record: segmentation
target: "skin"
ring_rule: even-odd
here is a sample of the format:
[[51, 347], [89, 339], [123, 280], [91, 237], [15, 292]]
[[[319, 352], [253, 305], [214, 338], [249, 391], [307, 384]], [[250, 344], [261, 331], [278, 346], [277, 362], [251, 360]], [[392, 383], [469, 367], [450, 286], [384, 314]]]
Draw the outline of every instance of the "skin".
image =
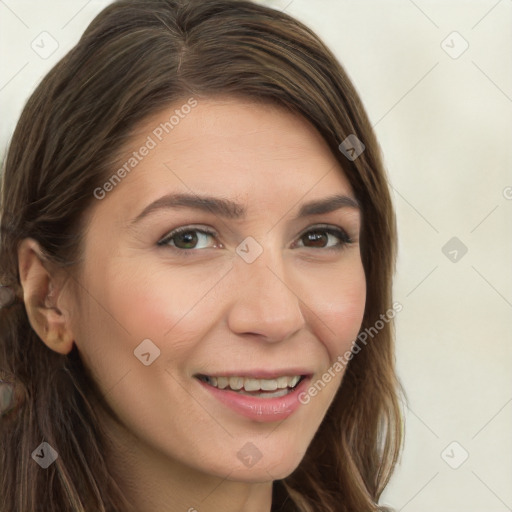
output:
[[[220, 375], [241, 370], [307, 368], [314, 383], [352, 343], [358, 333], [364, 312], [366, 283], [359, 250], [360, 211], [352, 206], [298, 219], [294, 218], [303, 203], [339, 194], [355, 198], [349, 182], [321, 136], [306, 120], [281, 108], [235, 98], [198, 99], [198, 104], [103, 200], [95, 200], [86, 215], [86, 232], [82, 263], [71, 281], [43, 261], [36, 242], [26, 239], [19, 248], [20, 270], [30, 322], [43, 341], [53, 350], [66, 354], [76, 344], [85, 364], [104, 395], [113, 415], [98, 407], [102, 422], [113, 443], [108, 462], [137, 511], [144, 512], [212, 511], [239, 512], [270, 511], [272, 480], [285, 478], [298, 466], [340, 385], [344, 373], [340, 372], [317, 396], [282, 422], [264, 422], [247, 419], [218, 402], [195, 378], [196, 374]], [[219, 197], [235, 201], [246, 209], [246, 218], [235, 219], [189, 208], [161, 208], [132, 223], [149, 204], [167, 194], [176, 192]], [[139, 126], [119, 159], [120, 166], [144, 144], [151, 132], [184, 102], [163, 109]], [[198, 248], [181, 249], [157, 243], [175, 228], [188, 225], [216, 230], [216, 236], [198, 234]], [[323, 230], [319, 247], [302, 235], [321, 223], [344, 229], [351, 240], [348, 244]], [[146, 367], [134, 355], [135, 348], [148, 338], [160, 349], [160, 356]], [[250, 235], [264, 251], [250, 264], [235, 252], [238, 245]], [[247, 468], [236, 454], [249, 442], [261, 452], [261, 460]]]

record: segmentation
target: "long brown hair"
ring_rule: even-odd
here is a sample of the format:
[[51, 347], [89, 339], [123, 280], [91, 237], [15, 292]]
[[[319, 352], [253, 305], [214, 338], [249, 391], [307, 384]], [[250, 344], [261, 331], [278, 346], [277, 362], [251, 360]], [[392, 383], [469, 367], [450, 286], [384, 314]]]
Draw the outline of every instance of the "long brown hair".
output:
[[[104, 455], [107, 442], [89, 398], [99, 392], [82, 364], [76, 347], [65, 357], [47, 348], [31, 328], [23, 301], [18, 269], [17, 246], [27, 236], [39, 242], [49, 260], [64, 267], [77, 260], [82, 246], [84, 213], [95, 199], [93, 193], [112, 174], [112, 163], [138, 123], [170, 104], [189, 96], [236, 95], [282, 105], [309, 120], [323, 137], [342, 166], [362, 207], [361, 254], [367, 282], [367, 299], [362, 329], [370, 328], [391, 306], [391, 284], [395, 263], [396, 239], [395, 217], [377, 141], [357, 93], [338, 60], [310, 29], [282, 12], [242, 0], [118, 0], [103, 10], [92, 22], [76, 46], [49, 72], [27, 102], [13, 135], [3, 169], [1, 197], [0, 283], [14, 291], [19, 300], [0, 309], [0, 387], [13, 389], [13, 401], [0, 418], [0, 512], [70, 511], [123, 512], [131, 509], [106, 464]], [[340, 389], [299, 467], [286, 479], [274, 482], [273, 511], [328, 512], [360, 512], [385, 510], [376, 504], [393, 471], [401, 449], [403, 424], [399, 404], [401, 386], [395, 375], [393, 322], [389, 320], [349, 363]], [[31, 453], [44, 440], [57, 449], [60, 457], [44, 472], [31, 459]], [[366, 146], [359, 158], [349, 159], [339, 149], [340, 142], [353, 133]]]

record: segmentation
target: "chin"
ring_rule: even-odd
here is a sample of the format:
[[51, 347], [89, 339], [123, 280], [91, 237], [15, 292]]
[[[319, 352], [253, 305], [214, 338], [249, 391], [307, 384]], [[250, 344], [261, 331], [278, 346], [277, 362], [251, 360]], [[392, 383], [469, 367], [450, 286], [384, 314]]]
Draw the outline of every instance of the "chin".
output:
[[284, 479], [296, 470], [302, 459], [295, 454], [287, 458], [280, 457], [280, 460], [275, 460], [264, 462], [264, 457], [251, 467], [244, 467], [242, 464], [235, 468], [226, 466], [222, 475], [224, 478], [227, 473], [230, 473], [226, 480], [250, 483], [262, 483], [271, 481]]

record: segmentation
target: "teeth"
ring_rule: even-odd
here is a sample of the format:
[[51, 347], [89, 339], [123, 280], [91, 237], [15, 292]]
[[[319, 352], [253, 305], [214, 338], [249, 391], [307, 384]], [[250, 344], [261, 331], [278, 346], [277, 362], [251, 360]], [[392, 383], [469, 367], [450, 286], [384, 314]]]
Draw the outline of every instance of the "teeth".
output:
[[289, 387], [293, 387], [299, 382], [300, 378], [300, 376], [296, 376], [292, 377], [289, 383]]
[[228, 388], [228, 378], [224, 377], [218, 377], [217, 380], [217, 387], [220, 389], [225, 389], [227, 386]]
[[243, 388], [244, 386], [244, 379], [240, 377], [230, 377], [229, 380], [229, 387], [234, 390], [239, 390]]
[[288, 387], [288, 377], [284, 376], [286, 377], [279, 377], [277, 380], [277, 386], [280, 390], [281, 389]]
[[244, 389], [249, 392], [254, 391], [260, 390], [261, 388], [260, 380], [256, 379], [246, 378], [244, 380]]
[[206, 380], [211, 385], [220, 389], [230, 388], [232, 390], [249, 392], [262, 391], [269, 391], [284, 390], [295, 387], [302, 376], [283, 376], [276, 379], [256, 379], [238, 376], [234, 377], [226, 377], [220, 376], [218, 377], [206, 377], [202, 380]]
[[266, 391], [273, 391], [277, 390], [278, 386], [278, 383], [276, 379], [272, 379], [274, 380], [260, 380], [260, 389]]

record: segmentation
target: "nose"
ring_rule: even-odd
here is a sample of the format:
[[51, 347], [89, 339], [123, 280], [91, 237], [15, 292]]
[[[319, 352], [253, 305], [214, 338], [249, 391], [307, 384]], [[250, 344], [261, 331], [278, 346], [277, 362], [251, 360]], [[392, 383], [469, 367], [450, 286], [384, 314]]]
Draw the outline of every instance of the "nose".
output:
[[235, 263], [231, 279], [235, 291], [227, 317], [228, 325], [232, 332], [241, 335], [253, 334], [269, 342], [276, 342], [285, 340], [304, 327], [306, 322], [302, 310], [303, 304], [290, 279], [286, 279], [286, 273], [281, 256], [269, 257], [269, 251], [264, 251], [262, 255], [249, 265], [239, 257]]

